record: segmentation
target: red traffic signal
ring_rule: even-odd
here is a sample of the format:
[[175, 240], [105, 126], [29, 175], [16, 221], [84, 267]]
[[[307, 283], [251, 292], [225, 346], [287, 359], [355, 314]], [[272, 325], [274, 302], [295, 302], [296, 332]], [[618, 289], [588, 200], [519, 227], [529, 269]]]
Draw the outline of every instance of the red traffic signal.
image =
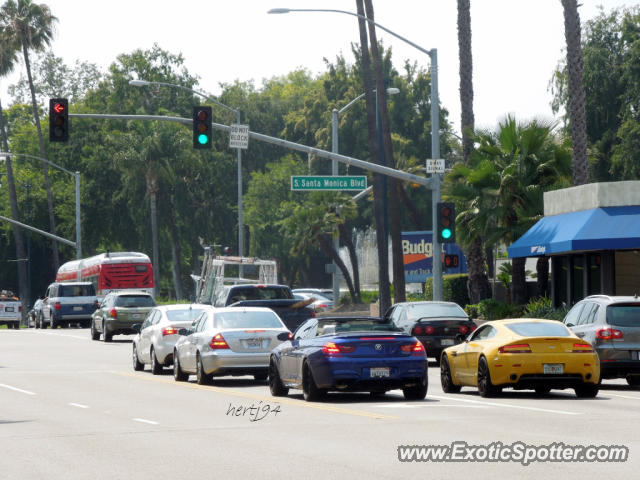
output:
[[50, 99], [49, 106], [49, 138], [51, 142], [66, 142], [69, 138], [69, 123], [68, 100], [63, 98], [56, 99]]

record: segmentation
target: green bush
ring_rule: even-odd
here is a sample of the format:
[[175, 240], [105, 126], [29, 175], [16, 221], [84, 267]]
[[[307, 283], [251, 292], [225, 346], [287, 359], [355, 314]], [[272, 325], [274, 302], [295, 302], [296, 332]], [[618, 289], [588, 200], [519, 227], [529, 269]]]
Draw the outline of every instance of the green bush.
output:
[[540, 297], [529, 301], [529, 302], [525, 307], [525, 312], [523, 316], [529, 318], [540, 318], [560, 320], [564, 318], [568, 310], [565, 308], [555, 309], [552, 304], [551, 299], [547, 297]]
[[485, 299], [476, 304], [466, 305], [465, 310], [470, 317], [488, 321], [492, 320], [508, 318], [516, 318], [522, 316], [523, 310], [521, 306], [509, 304], [492, 299]]
[[[467, 305], [469, 301], [467, 286], [468, 278], [468, 274], [443, 275], [443, 300], [457, 303], [459, 305]], [[425, 287], [425, 294], [424, 296], [426, 300], [433, 300], [433, 279], [428, 277]]]

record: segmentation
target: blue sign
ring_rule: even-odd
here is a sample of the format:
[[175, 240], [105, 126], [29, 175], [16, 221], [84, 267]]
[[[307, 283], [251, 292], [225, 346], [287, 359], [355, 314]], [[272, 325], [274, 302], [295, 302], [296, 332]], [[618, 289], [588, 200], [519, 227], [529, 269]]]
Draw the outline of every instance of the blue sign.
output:
[[[424, 283], [428, 277], [432, 277], [433, 256], [432, 231], [418, 231], [416, 232], [402, 232], [402, 245], [406, 283]], [[451, 266], [447, 267], [443, 266], [443, 274], [467, 273], [466, 259], [461, 249], [455, 244], [444, 244], [440, 261], [444, 263], [446, 255], [451, 262]], [[455, 257], [457, 254], [457, 267], [455, 264]]]

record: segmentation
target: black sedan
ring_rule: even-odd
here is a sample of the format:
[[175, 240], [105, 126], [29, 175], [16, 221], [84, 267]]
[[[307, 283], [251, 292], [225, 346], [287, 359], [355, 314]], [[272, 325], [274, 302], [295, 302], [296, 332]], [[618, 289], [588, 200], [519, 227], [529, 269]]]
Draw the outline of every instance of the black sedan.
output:
[[475, 330], [477, 326], [460, 306], [453, 302], [425, 301], [417, 302], [404, 302], [393, 305], [384, 316], [385, 320], [392, 322], [403, 331], [414, 336], [420, 340], [424, 346], [429, 357], [434, 357], [438, 363], [443, 349], [459, 343], [471, 332]]
[[307, 320], [294, 333], [293, 338], [282, 343], [272, 351], [269, 368], [269, 382], [272, 396], [286, 396], [290, 388], [302, 389], [305, 400], [314, 401], [322, 398], [327, 391], [363, 391], [382, 396], [388, 390], [402, 389], [406, 399], [413, 400], [425, 399], [427, 391], [427, 365], [424, 347], [416, 338], [401, 331], [390, 322], [376, 317], [320, 317]]

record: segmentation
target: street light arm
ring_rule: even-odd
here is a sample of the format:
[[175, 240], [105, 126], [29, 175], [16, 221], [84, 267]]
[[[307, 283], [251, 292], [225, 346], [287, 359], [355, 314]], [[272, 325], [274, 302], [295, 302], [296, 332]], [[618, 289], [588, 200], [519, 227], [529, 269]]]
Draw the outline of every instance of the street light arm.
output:
[[362, 93], [347, 104], [345, 106], [338, 110], [338, 114], [341, 114], [349, 108], [355, 103], [359, 100], [365, 96], [365, 93]]
[[203, 93], [182, 85], [174, 84], [165, 82], [161, 82], [141, 80], [130, 80], [129, 84], [133, 86], [142, 86], [157, 85], [173, 87], [179, 88], [185, 90], [202, 97], [219, 106], [228, 110], [229, 111], [238, 115], [238, 110], [232, 108], [210, 97]]
[[18, 156], [30, 158], [40, 160], [52, 166], [73, 176], [75, 176], [75, 173], [68, 170], [42, 157], [36, 156], [20, 153], [4, 152], [0, 152], [0, 157], [5, 156]]
[[315, 12], [338, 13], [346, 14], [360, 18], [374, 25], [384, 31], [410, 45], [422, 52], [430, 56], [432, 55], [432, 50], [427, 50], [407, 39], [372, 20], [363, 15], [343, 10], [329, 9], [299, 9], [279, 8], [275, 8], [268, 11], [269, 14], [282, 14], [292, 12]]

